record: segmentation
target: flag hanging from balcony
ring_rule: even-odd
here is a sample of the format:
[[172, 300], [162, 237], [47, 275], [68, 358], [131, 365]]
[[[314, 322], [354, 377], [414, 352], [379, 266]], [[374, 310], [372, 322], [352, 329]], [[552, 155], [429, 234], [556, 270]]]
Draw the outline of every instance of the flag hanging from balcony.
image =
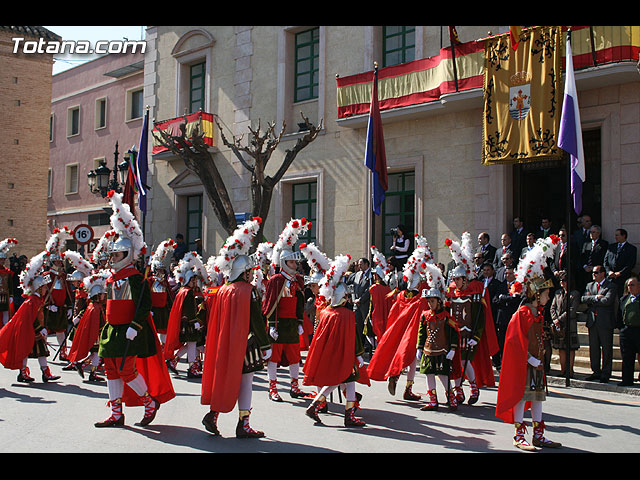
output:
[[[187, 139], [193, 136], [196, 130], [203, 135], [203, 140], [206, 145], [214, 146], [213, 135], [213, 114], [200, 111], [198, 112], [155, 123], [153, 130], [162, 130], [171, 135], [180, 136], [180, 126], [185, 123], [185, 136]], [[153, 139], [152, 155], [155, 155], [169, 150], [163, 145], [154, 134]]]
[[571, 42], [571, 31], [567, 32], [566, 50], [565, 85], [558, 145], [570, 155], [571, 169], [571, 192], [573, 199], [573, 203], [576, 214], [580, 215], [582, 210], [582, 184], [586, 181], [585, 162], [582, 140], [582, 133], [573, 65]]
[[380, 216], [382, 203], [384, 200], [386, 191], [388, 187], [387, 176], [386, 156], [382, 124], [378, 100], [378, 71], [377, 65], [373, 72], [372, 93], [369, 114], [365, 152], [365, 165], [372, 173], [372, 207], [375, 214]]
[[562, 32], [560, 26], [545, 26], [522, 29], [517, 50], [512, 49], [510, 32], [485, 39], [485, 64], [482, 161], [484, 165], [515, 163], [543, 160], [558, 160], [562, 158], [562, 151], [557, 145], [560, 120], [560, 108], [562, 97]]
[[147, 206], [147, 188], [148, 154], [147, 156], [148, 147], [149, 109], [147, 109], [145, 114], [140, 141], [138, 147], [138, 152], [136, 162], [136, 172], [135, 176], [138, 195], [138, 206], [143, 215], [146, 214]]

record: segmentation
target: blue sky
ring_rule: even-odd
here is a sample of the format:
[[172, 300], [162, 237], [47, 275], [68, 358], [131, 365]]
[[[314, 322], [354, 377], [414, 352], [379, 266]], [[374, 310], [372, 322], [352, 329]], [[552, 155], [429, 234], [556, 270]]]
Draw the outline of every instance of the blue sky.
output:
[[[44, 26], [49, 30], [58, 35], [64, 40], [88, 41], [92, 43], [101, 40], [121, 40], [126, 37], [129, 40], [143, 40], [145, 35], [144, 26]], [[63, 55], [54, 56], [53, 75], [86, 62], [97, 58], [97, 56], [87, 54], [74, 56], [67, 54]]]

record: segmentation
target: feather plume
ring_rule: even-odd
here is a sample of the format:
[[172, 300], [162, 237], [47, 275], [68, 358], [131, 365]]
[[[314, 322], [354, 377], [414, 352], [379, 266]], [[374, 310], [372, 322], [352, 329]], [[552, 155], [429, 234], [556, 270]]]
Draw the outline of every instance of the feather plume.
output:
[[473, 265], [473, 254], [470, 255], [466, 245], [465, 245], [464, 249], [460, 242], [449, 239], [445, 239], [445, 244], [449, 249], [452, 257], [455, 262], [456, 266], [462, 265], [465, 269], [467, 277], [471, 278], [472, 274], [471, 265]]
[[537, 239], [532, 249], [527, 252], [524, 257], [520, 259], [515, 274], [515, 280], [512, 286], [511, 291], [512, 296], [516, 296], [522, 293], [524, 288], [531, 279], [538, 277], [544, 277], [544, 270], [546, 267], [549, 259], [553, 257], [556, 248], [560, 241], [558, 235], [552, 235], [543, 239]]
[[32, 282], [39, 274], [43, 273], [43, 269], [45, 265], [45, 262], [49, 255], [49, 251], [45, 250], [30, 259], [24, 270], [19, 274], [20, 286], [26, 296], [34, 293], [32, 290]]
[[160, 243], [156, 249], [151, 256], [150, 264], [153, 269], [159, 268], [163, 268], [165, 260], [169, 253], [174, 250], [177, 245], [173, 240], [169, 239]]
[[299, 247], [300, 251], [307, 260], [310, 268], [313, 272], [326, 273], [331, 266], [331, 260], [325, 253], [320, 251], [318, 247], [313, 243], [302, 243]]
[[312, 224], [304, 218], [298, 219], [291, 219], [284, 228], [274, 246], [271, 260], [273, 265], [280, 265], [280, 258], [282, 251], [286, 248], [293, 249], [294, 245], [297, 243], [299, 236], [307, 231], [311, 228]]
[[73, 231], [66, 226], [61, 229], [57, 228], [54, 229], [52, 234], [48, 240], [45, 247], [45, 251], [47, 252], [47, 256], [57, 255], [62, 256], [62, 235], [65, 234], [69, 235], [73, 235]]
[[90, 274], [93, 269], [92, 264], [85, 259], [79, 252], [75, 251], [67, 250], [63, 255], [65, 259], [69, 260], [75, 270], [79, 271], [85, 277]]
[[435, 263], [427, 262], [425, 266], [425, 275], [427, 283], [430, 289], [435, 289], [440, 290], [441, 294], [445, 294], [446, 290], [446, 282], [443, 274], [440, 269]]
[[0, 242], [0, 253], [8, 254], [9, 249], [18, 244], [18, 241], [14, 238], [7, 238], [1, 241]]
[[115, 230], [108, 230], [102, 235], [92, 253], [92, 261], [97, 264], [99, 262], [100, 256], [107, 253], [109, 245], [115, 238], [116, 234]]
[[337, 256], [330, 264], [330, 265], [319, 284], [319, 296], [323, 298], [327, 301], [331, 301], [335, 289], [338, 284], [347, 271], [351, 260], [351, 255], [342, 254]]
[[143, 235], [138, 222], [132, 213], [129, 205], [123, 202], [123, 195], [112, 190], [107, 193], [107, 198], [109, 199], [113, 212], [110, 218], [110, 222], [113, 229], [117, 233], [119, 237], [124, 237], [130, 239], [133, 249], [133, 256], [137, 257], [141, 254], [145, 255], [147, 247], [144, 241]]
[[262, 220], [259, 216], [245, 222], [236, 229], [233, 233], [225, 242], [218, 255], [212, 262], [208, 264], [213, 266], [213, 270], [217, 273], [221, 273], [226, 277], [228, 276], [232, 266], [233, 260], [240, 255], [247, 255], [251, 247], [253, 238], [258, 232]]
[[370, 250], [372, 257], [372, 262], [376, 265], [380, 266], [386, 275], [391, 271], [386, 258], [375, 246], [370, 246]]
[[107, 279], [111, 276], [111, 272], [106, 269], [102, 269], [88, 276], [83, 279], [83, 285], [86, 292], [90, 293], [93, 288], [97, 285], [100, 285], [104, 290], [106, 287]]

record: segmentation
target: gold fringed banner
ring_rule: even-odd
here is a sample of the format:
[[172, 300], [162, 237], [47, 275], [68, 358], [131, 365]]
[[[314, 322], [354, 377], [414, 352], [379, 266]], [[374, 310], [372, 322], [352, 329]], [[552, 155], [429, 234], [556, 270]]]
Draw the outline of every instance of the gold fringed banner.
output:
[[562, 158], [562, 151], [557, 145], [562, 103], [562, 60], [563, 52], [561, 27], [546, 27], [522, 28], [516, 50], [512, 49], [509, 33], [487, 39], [485, 46], [485, 64], [482, 162], [486, 165], [513, 163]]

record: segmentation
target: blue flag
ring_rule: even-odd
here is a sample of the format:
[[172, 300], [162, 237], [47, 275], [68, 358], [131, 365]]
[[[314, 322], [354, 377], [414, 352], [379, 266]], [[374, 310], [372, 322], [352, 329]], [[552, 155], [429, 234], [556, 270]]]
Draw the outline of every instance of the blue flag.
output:
[[140, 211], [146, 215], [147, 205], [146, 201], [147, 197], [147, 183], [148, 161], [147, 157], [148, 147], [148, 132], [149, 110], [147, 109], [145, 114], [141, 136], [138, 148], [138, 153], [136, 163], [136, 175], [135, 175], [138, 193], [138, 204]]
[[578, 99], [573, 66], [571, 43], [571, 33], [570, 30], [567, 34], [565, 80], [564, 96], [559, 135], [558, 146], [570, 155], [571, 169], [571, 193], [573, 198], [574, 210], [579, 216], [582, 211], [582, 186], [586, 179], [585, 162], [582, 139], [582, 134], [578, 103]]
[[373, 85], [368, 124], [365, 152], [365, 165], [372, 171], [372, 207], [375, 214], [380, 216], [382, 203], [384, 200], [386, 191], [388, 187], [386, 157], [381, 117], [378, 102], [378, 73], [377, 68], [374, 71]]

